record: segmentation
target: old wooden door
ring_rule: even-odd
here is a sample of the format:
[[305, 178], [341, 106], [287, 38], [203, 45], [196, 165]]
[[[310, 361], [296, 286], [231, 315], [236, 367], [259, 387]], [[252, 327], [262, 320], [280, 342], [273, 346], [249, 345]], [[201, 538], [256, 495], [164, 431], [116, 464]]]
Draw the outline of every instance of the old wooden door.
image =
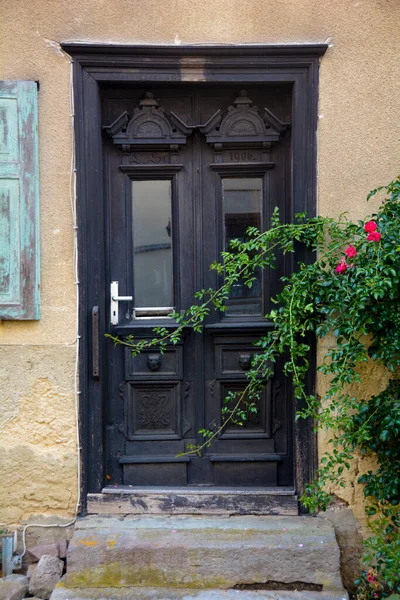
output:
[[[267, 227], [273, 207], [278, 205], [283, 216], [290, 219], [290, 138], [291, 90], [289, 86], [251, 85], [245, 90], [232, 86], [179, 86], [125, 89], [110, 88], [103, 93], [103, 110], [107, 214], [108, 302], [110, 306], [109, 333], [123, 337], [132, 333], [139, 339], [153, 337], [152, 328], [161, 325], [172, 329], [175, 325], [168, 314], [191, 306], [195, 290], [218, 286], [218, 277], [208, 267], [233, 238], [245, 238], [247, 226]], [[215, 428], [220, 424], [222, 401], [229, 391], [240, 391], [246, 384], [246, 375], [254, 349], [253, 342], [269, 326], [264, 316], [269, 308], [269, 298], [277, 292], [279, 276], [288, 266], [280, 262], [276, 273], [259, 273], [251, 290], [237, 284], [232, 291], [226, 312], [208, 316], [202, 334], [187, 330], [180, 344], [168, 347], [163, 355], [153, 348], [133, 357], [130, 350], [106, 341], [108, 373], [106, 463], [107, 483], [112, 485], [151, 486], [285, 486], [293, 484], [292, 411], [291, 391], [277, 364], [274, 379], [265, 385], [258, 410], [243, 427], [227, 427], [201, 455], [182, 455], [190, 445], [202, 443], [201, 428]]]

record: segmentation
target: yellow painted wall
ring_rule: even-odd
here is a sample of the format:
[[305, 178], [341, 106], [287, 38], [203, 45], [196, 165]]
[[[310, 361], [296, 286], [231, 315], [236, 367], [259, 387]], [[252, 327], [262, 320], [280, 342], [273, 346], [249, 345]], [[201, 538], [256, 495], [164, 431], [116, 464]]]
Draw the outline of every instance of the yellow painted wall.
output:
[[[76, 497], [76, 456], [74, 418], [75, 296], [73, 272], [73, 237], [69, 190], [71, 155], [71, 134], [69, 101], [70, 69], [67, 57], [58, 48], [61, 41], [145, 44], [252, 43], [298, 43], [329, 42], [330, 47], [321, 64], [318, 145], [318, 179], [319, 213], [332, 215], [348, 209], [352, 216], [361, 216], [374, 205], [366, 206], [363, 199], [371, 187], [385, 183], [398, 174], [400, 143], [400, 1], [395, 0], [171, 0], [164, 2], [158, 0], [3, 0], [0, 5], [0, 78], [5, 79], [32, 79], [40, 81], [39, 109], [42, 291], [42, 320], [32, 323], [7, 322], [0, 324], [0, 470], [2, 481], [0, 492], [0, 521], [14, 523], [41, 514], [68, 517], [73, 514]], [[350, 487], [343, 495], [361, 516], [360, 494]], [[325, 440], [321, 435], [321, 450]]]

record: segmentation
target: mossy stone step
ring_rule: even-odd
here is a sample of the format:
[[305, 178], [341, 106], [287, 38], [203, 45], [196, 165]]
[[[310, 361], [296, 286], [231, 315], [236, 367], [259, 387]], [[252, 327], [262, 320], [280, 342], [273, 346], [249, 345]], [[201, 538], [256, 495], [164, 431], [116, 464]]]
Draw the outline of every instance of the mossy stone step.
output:
[[122, 587], [210, 589], [228, 589], [241, 584], [258, 584], [273, 581], [289, 584], [295, 582], [321, 587], [323, 591], [336, 591], [340, 595], [343, 589], [340, 575], [339, 550], [331, 523], [324, 518], [300, 517], [248, 516], [226, 517], [114, 517], [97, 517], [91, 516], [78, 520], [68, 551], [65, 585], [69, 588], [118, 588]]

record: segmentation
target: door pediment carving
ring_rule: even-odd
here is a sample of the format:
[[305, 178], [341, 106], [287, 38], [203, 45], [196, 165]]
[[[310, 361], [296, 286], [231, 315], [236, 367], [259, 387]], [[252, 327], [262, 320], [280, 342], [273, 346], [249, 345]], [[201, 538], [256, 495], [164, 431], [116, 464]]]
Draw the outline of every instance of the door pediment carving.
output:
[[189, 125], [185, 123], [172, 111], [169, 115], [158, 104], [151, 92], [147, 92], [134, 111], [131, 119], [127, 111], [123, 112], [112, 124], [103, 127], [104, 131], [113, 139], [114, 144], [125, 152], [131, 152], [137, 150], [157, 150], [165, 149], [176, 152], [180, 146], [185, 145], [187, 138], [196, 129], [206, 136], [207, 142], [217, 150], [248, 147], [266, 149], [270, 148], [271, 143], [277, 143], [289, 124], [281, 122], [271, 111], [265, 108], [262, 117], [258, 108], [247, 95], [246, 90], [242, 90], [228, 110], [227, 114], [223, 118], [221, 110], [216, 111], [206, 123], [198, 125]]
[[201, 129], [206, 136], [207, 143], [213, 146], [215, 150], [220, 150], [228, 148], [242, 148], [247, 147], [268, 149], [271, 143], [278, 142], [282, 134], [287, 129], [288, 124], [282, 122], [266, 108], [262, 117], [260, 114], [258, 107], [254, 106], [252, 101], [247, 95], [246, 90], [241, 90], [239, 96], [235, 99], [233, 106], [229, 106], [227, 114], [222, 118], [220, 111]]
[[144, 98], [140, 101], [139, 106], [134, 109], [132, 118], [129, 119], [129, 115], [126, 111], [119, 116], [112, 124], [103, 128], [110, 137], [112, 137], [114, 144], [125, 152], [137, 150], [148, 150], [167, 149], [173, 151], [177, 151], [178, 147], [186, 144], [187, 135], [191, 133], [178, 119], [172, 120], [158, 104], [151, 92], [147, 92]]

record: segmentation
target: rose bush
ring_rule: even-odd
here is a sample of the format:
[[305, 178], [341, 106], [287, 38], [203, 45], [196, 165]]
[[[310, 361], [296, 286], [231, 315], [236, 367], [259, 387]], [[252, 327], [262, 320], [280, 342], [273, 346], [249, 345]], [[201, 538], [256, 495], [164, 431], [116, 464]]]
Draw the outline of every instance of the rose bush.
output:
[[[312, 419], [316, 427], [331, 431], [330, 448], [321, 458], [316, 480], [307, 485], [301, 501], [312, 512], [326, 509], [332, 498], [329, 489], [345, 485], [344, 474], [359, 453], [375, 455], [378, 467], [357, 479], [363, 487], [371, 535], [366, 544], [365, 563], [366, 569], [358, 581], [357, 599], [387, 598], [400, 590], [400, 390], [399, 376], [400, 356], [400, 177], [387, 186], [372, 191], [368, 197], [384, 191], [386, 195], [378, 212], [364, 221], [352, 222], [344, 214], [336, 219], [323, 217], [307, 218], [304, 214], [296, 216], [294, 223], [281, 223], [277, 208], [271, 216], [269, 229], [263, 233], [251, 227], [246, 241], [232, 240], [230, 250], [222, 253], [222, 260], [211, 265], [222, 281], [219, 289], [200, 290], [196, 295], [197, 302], [182, 314], [172, 313], [178, 327], [172, 331], [156, 327], [154, 339], [150, 342], [113, 338], [114, 342], [128, 345], [134, 354], [149, 346], [158, 345], [162, 352], [167, 343], [177, 343], [188, 324], [197, 332], [211, 309], [223, 311], [232, 286], [239, 281], [251, 288], [257, 268], [274, 269], [278, 254], [293, 254], [295, 267], [290, 277], [282, 277], [282, 291], [273, 301], [276, 306], [267, 316], [274, 327], [256, 342], [259, 352], [254, 356], [246, 391], [227, 396], [222, 412], [221, 425], [216, 431], [202, 430], [204, 441], [203, 446], [188, 448], [189, 452], [200, 452], [216, 438], [229, 423], [243, 423], [254, 410], [262, 383], [273, 375], [271, 367], [279, 356], [285, 356], [284, 373], [292, 379], [295, 399], [301, 405], [296, 418]], [[315, 346], [314, 339], [329, 338], [329, 345], [317, 370], [328, 378], [327, 390], [321, 397], [306, 387], [306, 378]], [[366, 398], [360, 366], [372, 360], [392, 374], [387, 388], [371, 398]], [[308, 249], [307, 260], [297, 258], [299, 247]]]

